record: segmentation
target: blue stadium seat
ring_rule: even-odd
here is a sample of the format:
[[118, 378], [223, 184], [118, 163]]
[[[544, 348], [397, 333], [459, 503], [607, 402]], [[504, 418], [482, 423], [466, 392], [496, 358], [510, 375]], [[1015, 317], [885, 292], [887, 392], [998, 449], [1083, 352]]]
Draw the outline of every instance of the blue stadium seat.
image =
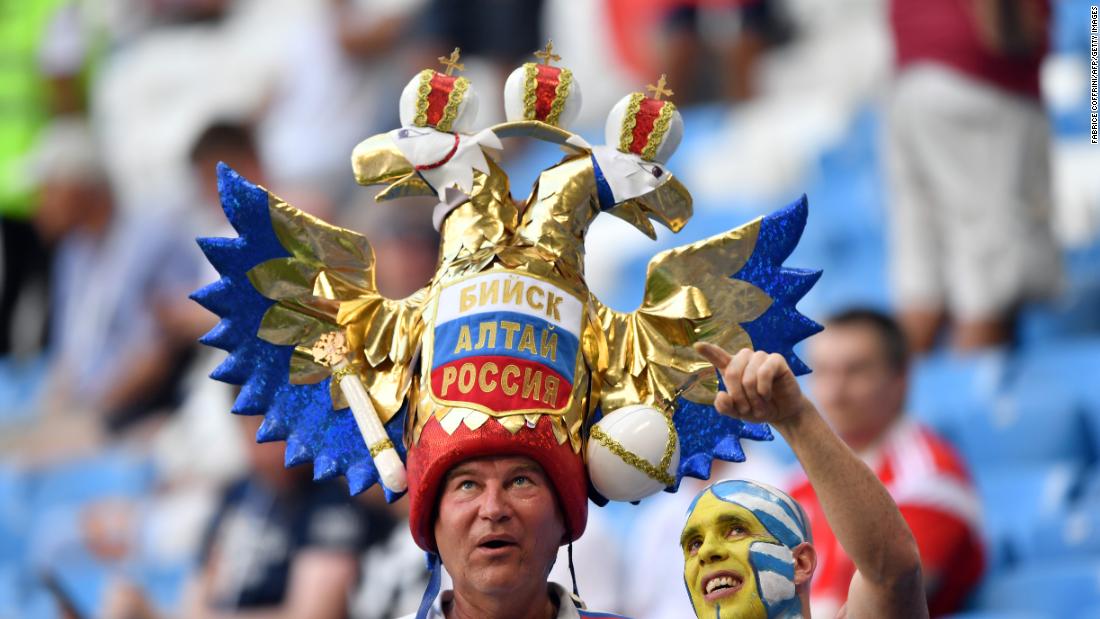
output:
[[1070, 462], [1084, 466], [1092, 462], [1095, 456], [1087, 422], [1075, 399], [1069, 394], [1055, 390], [1039, 392], [1031, 389], [1015, 388], [996, 397], [988, 408], [962, 414], [951, 422], [947, 435], [972, 467], [977, 468], [993, 465], [1017, 463]]
[[14, 617], [19, 615], [22, 603], [22, 598], [20, 590], [20, 570], [13, 564], [0, 564], [0, 617]]
[[19, 612], [16, 616], [22, 619], [56, 619], [61, 616], [61, 612], [56, 602], [50, 593], [40, 586], [36, 586], [27, 590], [25, 598]]
[[1081, 25], [1088, 24], [1090, 5], [1096, 3], [1089, 0], [1062, 0], [1052, 3], [1051, 28], [1051, 47], [1058, 52], [1079, 54], [1087, 58], [1089, 47], [1088, 28]]
[[1092, 442], [1092, 453], [1094, 460], [1100, 457], [1100, 389], [1097, 385], [1097, 379], [1100, 375], [1100, 337], [1095, 336], [1056, 341], [1046, 345], [1033, 347], [1022, 351], [1016, 372], [1016, 385], [1018, 389], [1043, 394], [1067, 395], [1074, 398], [1085, 420]]
[[153, 480], [153, 467], [146, 457], [119, 451], [113, 451], [58, 465], [38, 473], [30, 499], [31, 509], [36, 511], [59, 505], [78, 504], [105, 497], [138, 497], [148, 490]]
[[1074, 561], [1033, 562], [987, 579], [976, 595], [976, 608], [988, 611], [1028, 611], [1049, 613], [1056, 617], [1077, 617], [1090, 608], [1100, 605], [1100, 559]]
[[109, 584], [111, 574], [106, 566], [89, 556], [75, 553], [55, 567], [54, 575], [58, 588], [62, 590], [70, 602], [82, 616], [96, 616], [103, 605]]
[[47, 374], [48, 364], [45, 355], [28, 360], [18, 360], [7, 357], [0, 357], [0, 425], [7, 424], [25, 423], [35, 415], [38, 398]]
[[940, 619], [1059, 619], [1052, 614], [1046, 613], [1023, 611], [971, 611], [944, 616]]
[[1006, 383], [1008, 359], [1006, 351], [996, 350], [984, 353], [964, 356], [943, 353], [935, 354], [919, 360], [913, 365], [910, 377], [908, 410], [917, 418], [947, 435], [953, 433], [953, 424], [957, 419], [989, 408]]
[[[889, 312], [890, 300], [887, 295], [885, 284], [886, 276], [881, 259], [866, 258], [850, 260], [846, 259], [824, 266], [822, 278], [798, 305], [801, 312], [820, 321], [831, 315], [857, 306], [875, 308]], [[788, 264], [799, 266], [812, 264], [808, 261], [797, 261], [789, 260]], [[815, 263], [813, 268], [821, 268]]]
[[21, 561], [25, 548], [25, 541], [23, 533], [28, 518], [27, 501], [28, 491], [25, 476], [16, 468], [7, 464], [0, 464], [0, 566]]
[[1100, 558], [1100, 500], [1078, 502], [1072, 509], [1043, 518], [1038, 522], [1033, 530], [1029, 546], [1023, 550], [1026, 554], [1025, 559], [1038, 559], [1043, 560]]
[[176, 564], [174, 565], [149, 565], [145, 566], [137, 582], [147, 597], [154, 606], [161, 609], [169, 609], [180, 608], [184, 600], [182, 598], [187, 584], [195, 570], [195, 566], [188, 564]]
[[990, 573], [1014, 563], [1031, 548], [1031, 535], [1037, 523], [1067, 510], [1072, 496], [1078, 485], [1081, 467], [1069, 464], [1060, 463], [1045, 465], [1014, 465], [984, 468], [973, 471], [977, 489], [983, 505], [984, 531], [988, 549]]
[[1016, 370], [1016, 384], [1023, 388], [1046, 391], [1061, 391], [1074, 395], [1080, 402], [1096, 404], [1100, 397], [1095, 378], [1100, 375], [1100, 335], [1055, 341], [1044, 345], [1037, 345], [1021, 350]]
[[[1059, 298], [1047, 303], [1027, 307], [1022, 311], [1018, 334], [1024, 344], [1039, 344], [1045, 341], [1075, 339], [1100, 333], [1100, 313], [1096, 309], [1100, 303], [1100, 240], [1087, 247], [1072, 250], [1065, 253], [1066, 278], [1066, 289]], [[1062, 116], [1071, 118], [1078, 116], [1073, 122], [1083, 122], [1088, 116], [1087, 112], [1088, 104], [1087, 97], [1083, 97], [1083, 110], [1074, 110]]]
[[1079, 502], [1100, 508], [1100, 473], [1095, 466], [1090, 470], [1085, 472], [1083, 476], [1083, 482], [1079, 494]]

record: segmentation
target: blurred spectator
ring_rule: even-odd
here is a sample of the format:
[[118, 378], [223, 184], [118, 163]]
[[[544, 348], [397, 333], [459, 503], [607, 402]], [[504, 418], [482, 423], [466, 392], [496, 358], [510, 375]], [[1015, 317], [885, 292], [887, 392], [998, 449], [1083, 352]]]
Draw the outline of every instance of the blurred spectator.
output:
[[675, 90], [677, 102], [684, 105], [719, 97], [733, 104], [753, 98], [756, 92], [756, 73], [762, 55], [771, 47], [785, 43], [791, 38], [793, 26], [783, 11], [781, 2], [770, 0], [727, 0], [718, 2], [679, 1], [668, 11], [664, 26], [669, 36], [664, 67]]
[[[827, 320], [825, 331], [811, 340], [812, 389], [819, 408], [834, 430], [876, 473], [898, 505], [918, 544], [931, 615], [935, 616], [959, 610], [964, 598], [979, 580], [984, 563], [980, 532], [980, 505], [962, 460], [941, 438], [903, 414], [907, 384], [907, 349], [901, 329], [891, 318], [873, 311], [854, 309]], [[818, 563], [810, 593], [814, 615], [833, 617], [846, 598], [855, 567], [833, 536], [811, 485], [802, 476], [790, 494], [804, 507], [811, 522]]]
[[0, 215], [26, 218], [34, 207], [33, 188], [26, 180], [22, 167], [23, 159], [35, 143], [35, 137], [52, 115], [77, 112], [83, 104], [79, 78], [84, 58], [79, 32], [74, 32], [72, 14], [66, 0], [28, 0], [0, 14], [0, 57], [7, 59], [0, 67], [0, 83], [3, 87], [5, 112], [0, 118]]
[[[224, 213], [219, 192], [217, 169], [219, 163], [224, 163], [251, 182], [266, 187], [269, 181], [265, 166], [261, 159], [253, 130], [249, 124], [232, 120], [217, 120], [205, 127], [194, 141], [189, 152], [190, 171], [193, 179], [193, 190], [198, 202], [194, 211], [198, 236], [232, 238], [238, 236]], [[190, 303], [186, 307], [190, 316], [181, 320], [193, 321], [190, 327], [197, 338], [215, 325], [216, 317], [196, 303]], [[201, 285], [207, 285], [221, 277], [205, 257], [202, 259], [203, 273], [200, 278]]]
[[[370, 195], [374, 191], [360, 189], [340, 224], [365, 234], [374, 252], [377, 284], [380, 292], [391, 299], [403, 298], [426, 286], [435, 272], [440, 238], [430, 222], [435, 199], [403, 198], [381, 204], [375, 203]], [[349, 603], [349, 616], [358, 619], [390, 619], [416, 612], [428, 583], [428, 574], [424, 551], [417, 546], [410, 535], [407, 498], [387, 505], [378, 486], [363, 494], [363, 502], [387, 511], [394, 523], [385, 540], [368, 548], [360, 558], [360, 578]]]
[[296, 28], [286, 43], [277, 83], [258, 125], [258, 140], [269, 177], [281, 196], [305, 212], [331, 218], [334, 205], [345, 203], [349, 194], [358, 190], [348, 166], [348, 155], [359, 141], [371, 134], [392, 129], [397, 123], [397, 94], [411, 75], [421, 68], [410, 64], [407, 56], [425, 0], [328, 0], [317, 3], [323, 9]]
[[0, 56], [7, 59], [0, 67], [0, 82], [3, 86], [5, 111], [0, 120], [0, 358], [10, 355], [22, 362], [42, 352], [46, 340], [50, 246], [58, 239], [47, 221], [36, 226], [29, 220], [37, 203], [25, 169], [27, 152], [34, 146], [36, 136], [52, 115], [78, 113], [84, 108], [83, 74], [85, 57], [82, 26], [76, 9], [64, 0], [28, 0], [16, 10], [6, 10], [0, 19]]
[[233, 0], [146, 0], [147, 7], [155, 17], [173, 23], [188, 23], [216, 21], [222, 18]]
[[426, 566], [425, 553], [415, 544], [410, 534], [408, 515], [409, 511], [407, 498], [386, 505], [379, 488], [374, 487], [364, 497], [366, 501], [388, 511], [394, 523], [385, 539], [379, 543], [369, 547], [360, 559], [360, 576], [356, 589], [349, 602], [349, 616], [355, 619], [391, 619], [416, 612], [428, 583], [429, 573]]
[[50, 251], [46, 241], [32, 223], [12, 218], [0, 217], [0, 358], [8, 357], [19, 360], [24, 360], [41, 353], [45, 346], [48, 320]]
[[221, 208], [217, 179], [217, 163], [225, 163], [255, 184], [266, 184], [266, 178], [252, 130], [246, 123], [222, 120], [211, 123], [199, 134], [190, 150], [190, 161], [197, 186], [196, 190], [202, 203], [202, 218], [206, 227], [216, 228], [228, 226]]
[[386, 297], [396, 299], [404, 298], [427, 285], [437, 269], [439, 252], [439, 235], [432, 225], [432, 210], [437, 202], [436, 198], [408, 197], [377, 204], [373, 199], [374, 189], [361, 190], [338, 223], [365, 235], [375, 254], [376, 283], [380, 292]]
[[891, 0], [890, 21], [897, 53], [897, 73], [889, 111], [887, 155], [892, 197], [892, 269], [901, 321], [914, 352], [930, 351], [942, 326], [950, 321], [954, 348], [967, 350], [1010, 342], [1019, 305], [1057, 293], [1061, 258], [1051, 232], [1051, 182], [1048, 124], [1040, 101], [1039, 70], [1048, 45], [1049, 0]]
[[456, 3], [445, 0], [433, 0], [426, 13], [428, 34], [440, 45], [440, 50], [449, 50], [454, 47], [460, 47], [464, 55], [483, 57], [496, 63], [505, 75], [521, 63], [530, 60], [531, 54], [545, 45], [542, 23], [543, 0], [479, 0], [472, 2]]
[[256, 444], [255, 434], [262, 420], [258, 417], [242, 418], [252, 469], [251, 476], [231, 485], [223, 497], [222, 505], [210, 528], [200, 559], [202, 567], [189, 616], [202, 617], [204, 613], [279, 608], [289, 617], [342, 617], [357, 570], [355, 558], [365, 542], [388, 532], [389, 524], [381, 518], [382, 527], [363, 516], [377, 517], [377, 512], [360, 513], [352, 507], [346, 489], [334, 482], [313, 483], [308, 467], [285, 468], [282, 443]]
[[[243, 617], [283, 617], [344, 618], [348, 597], [357, 579], [357, 557], [363, 548], [384, 539], [394, 527], [389, 515], [376, 508], [360, 508], [351, 502], [344, 485], [334, 482], [313, 482], [309, 467], [284, 468], [284, 445], [280, 442], [259, 444], [254, 439], [263, 417], [241, 417], [242, 434], [249, 455], [250, 473], [227, 488], [202, 544], [198, 572], [187, 589], [180, 616], [189, 619]], [[159, 616], [136, 587], [124, 584], [109, 594], [104, 615], [109, 618], [145, 619]]]
[[[457, 3], [449, 0], [432, 0], [424, 11], [416, 66], [404, 79], [411, 78], [419, 69], [438, 67], [437, 57], [448, 55], [455, 47], [460, 48], [463, 75], [470, 79], [479, 94], [477, 120], [478, 126], [489, 126], [504, 120], [503, 99], [500, 94], [509, 73], [523, 63], [535, 60], [533, 53], [544, 48], [548, 40], [544, 26], [544, 0], [472, 0]], [[523, 141], [515, 140], [505, 149], [505, 161], [524, 151]], [[398, 87], [391, 95], [395, 100], [400, 91]]]
[[45, 132], [35, 154], [35, 173], [41, 184], [41, 203], [36, 217], [40, 230], [59, 238], [52, 289], [55, 306], [52, 329], [53, 366], [45, 406], [51, 412], [90, 410], [101, 415], [109, 428], [118, 429], [160, 408], [170, 408], [176, 397], [174, 386], [182, 375], [193, 352], [193, 341], [171, 330], [159, 320], [158, 309], [186, 302], [185, 292], [195, 287], [199, 256], [193, 251], [187, 228], [168, 214], [123, 213], [116, 208], [112, 191], [91, 132], [81, 119], [59, 119]]
[[[187, 252], [200, 264], [195, 282], [190, 288], [177, 290], [177, 302], [160, 304], [156, 309], [158, 322], [181, 342], [194, 342], [217, 324], [217, 316], [188, 299], [187, 295], [200, 287], [216, 282], [221, 277], [192, 240], [195, 236], [232, 238], [237, 236], [222, 211], [217, 186], [216, 166], [219, 161], [225, 162], [254, 182], [263, 183], [265, 179], [249, 126], [235, 122], [219, 121], [210, 125], [196, 138], [190, 152], [195, 197], [186, 216], [194, 224], [188, 230]], [[234, 475], [241, 465], [242, 455], [235, 440], [236, 430], [227, 412], [232, 406], [231, 386], [208, 378], [213, 369], [224, 360], [225, 352], [200, 346], [190, 369], [181, 381], [181, 399], [172, 418], [160, 428], [151, 446], [162, 476], [177, 481], [196, 477], [203, 481], [224, 481], [227, 474]], [[197, 449], [208, 452], [201, 462], [196, 462], [193, 456]]]

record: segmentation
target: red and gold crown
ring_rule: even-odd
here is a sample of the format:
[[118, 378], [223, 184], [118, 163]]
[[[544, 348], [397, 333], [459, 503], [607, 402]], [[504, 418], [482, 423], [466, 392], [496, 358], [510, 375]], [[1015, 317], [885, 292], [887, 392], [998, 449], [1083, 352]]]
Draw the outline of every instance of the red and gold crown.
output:
[[444, 73], [427, 68], [411, 79], [402, 92], [399, 105], [400, 122], [404, 126], [431, 127], [441, 131], [467, 133], [473, 131], [477, 108], [477, 96], [469, 81], [464, 77], [451, 75], [455, 69], [461, 70], [465, 67], [458, 62], [460, 49], [456, 48], [449, 57], [439, 57], [440, 61], [446, 68]]
[[560, 60], [560, 56], [553, 53], [552, 40], [544, 50], [533, 54], [540, 59], [539, 63], [526, 63], [512, 72], [505, 83], [504, 99], [507, 121], [535, 120], [563, 128], [575, 121], [581, 106], [581, 96], [579, 87], [571, 71], [567, 68], [554, 66], [550, 62]]
[[637, 155], [646, 160], [665, 163], [678, 146], [683, 134], [683, 121], [673, 102], [661, 98], [674, 93], [666, 88], [665, 76], [662, 75], [656, 86], [647, 86], [653, 93], [652, 98], [640, 92], [633, 93], [620, 100], [609, 113], [605, 130], [606, 144], [616, 147], [620, 152]]

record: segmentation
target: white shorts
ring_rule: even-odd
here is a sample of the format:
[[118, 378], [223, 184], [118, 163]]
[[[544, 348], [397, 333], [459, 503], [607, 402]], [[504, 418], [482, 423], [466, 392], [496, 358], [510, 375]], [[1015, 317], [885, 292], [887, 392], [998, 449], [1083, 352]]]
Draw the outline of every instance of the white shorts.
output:
[[1053, 238], [1048, 122], [1038, 102], [988, 86], [950, 69], [923, 64], [905, 70], [896, 81], [888, 107], [886, 154], [892, 214], [890, 228], [891, 274], [899, 309], [947, 309], [956, 319], [977, 320], [1000, 317], [1020, 303], [1056, 295], [1061, 286], [1061, 252]]

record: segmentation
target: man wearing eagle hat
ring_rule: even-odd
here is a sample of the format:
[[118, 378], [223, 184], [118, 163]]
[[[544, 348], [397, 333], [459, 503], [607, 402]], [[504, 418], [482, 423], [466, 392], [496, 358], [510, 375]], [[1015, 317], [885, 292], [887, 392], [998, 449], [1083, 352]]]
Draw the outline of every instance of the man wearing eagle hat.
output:
[[[400, 97], [401, 128], [366, 139], [352, 152], [352, 168], [360, 185], [384, 185], [377, 201], [416, 195], [437, 197], [433, 220], [442, 237], [436, 274], [426, 287], [404, 299], [385, 299], [374, 284], [374, 254], [365, 236], [310, 217], [223, 166], [218, 171], [223, 208], [240, 237], [199, 240], [222, 277], [193, 296], [223, 319], [202, 341], [231, 353], [211, 376], [243, 386], [233, 412], [265, 415], [256, 437], [262, 441], [285, 440], [287, 466], [312, 461], [317, 480], [344, 475], [354, 495], [379, 482], [391, 502], [409, 494], [411, 536], [428, 555], [433, 578], [417, 617], [598, 617], [546, 578], [559, 547], [584, 533], [589, 502], [637, 501], [660, 490], [675, 491], [684, 475], [706, 479], [713, 459], [743, 461], [740, 439], [769, 440], [769, 428], [722, 415], [713, 406], [719, 383], [711, 365], [691, 348], [697, 342], [779, 353], [797, 373], [808, 371], [791, 348], [821, 327], [794, 309], [821, 273], [783, 267], [807, 220], [806, 200], [719, 235], [660, 253], [650, 263], [643, 302], [635, 312], [617, 312], [600, 303], [584, 278], [584, 237], [593, 219], [608, 212], [655, 238], [652, 221], [679, 232], [691, 214], [691, 194], [664, 166], [680, 141], [684, 125], [662, 78], [649, 92], [626, 95], [609, 113], [604, 144], [593, 146], [565, 128], [580, 108], [580, 86], [548, 46], [539, 61], [517, 68], [504, 87], [508, 122], [474, 133], [477, 97], [474, 85], [452, 73], [462, 68], [457, 51], [442, 59], [445, 71], [425, 70], [412, 78]], [[495, 161], [504, 137], [529, 137], [559, 145], [565, 156], [541, 173], [526, 200], [513, 199], [507, 174]], [[440, 559], [456, 583], [453, 592], [438, 593]]]

